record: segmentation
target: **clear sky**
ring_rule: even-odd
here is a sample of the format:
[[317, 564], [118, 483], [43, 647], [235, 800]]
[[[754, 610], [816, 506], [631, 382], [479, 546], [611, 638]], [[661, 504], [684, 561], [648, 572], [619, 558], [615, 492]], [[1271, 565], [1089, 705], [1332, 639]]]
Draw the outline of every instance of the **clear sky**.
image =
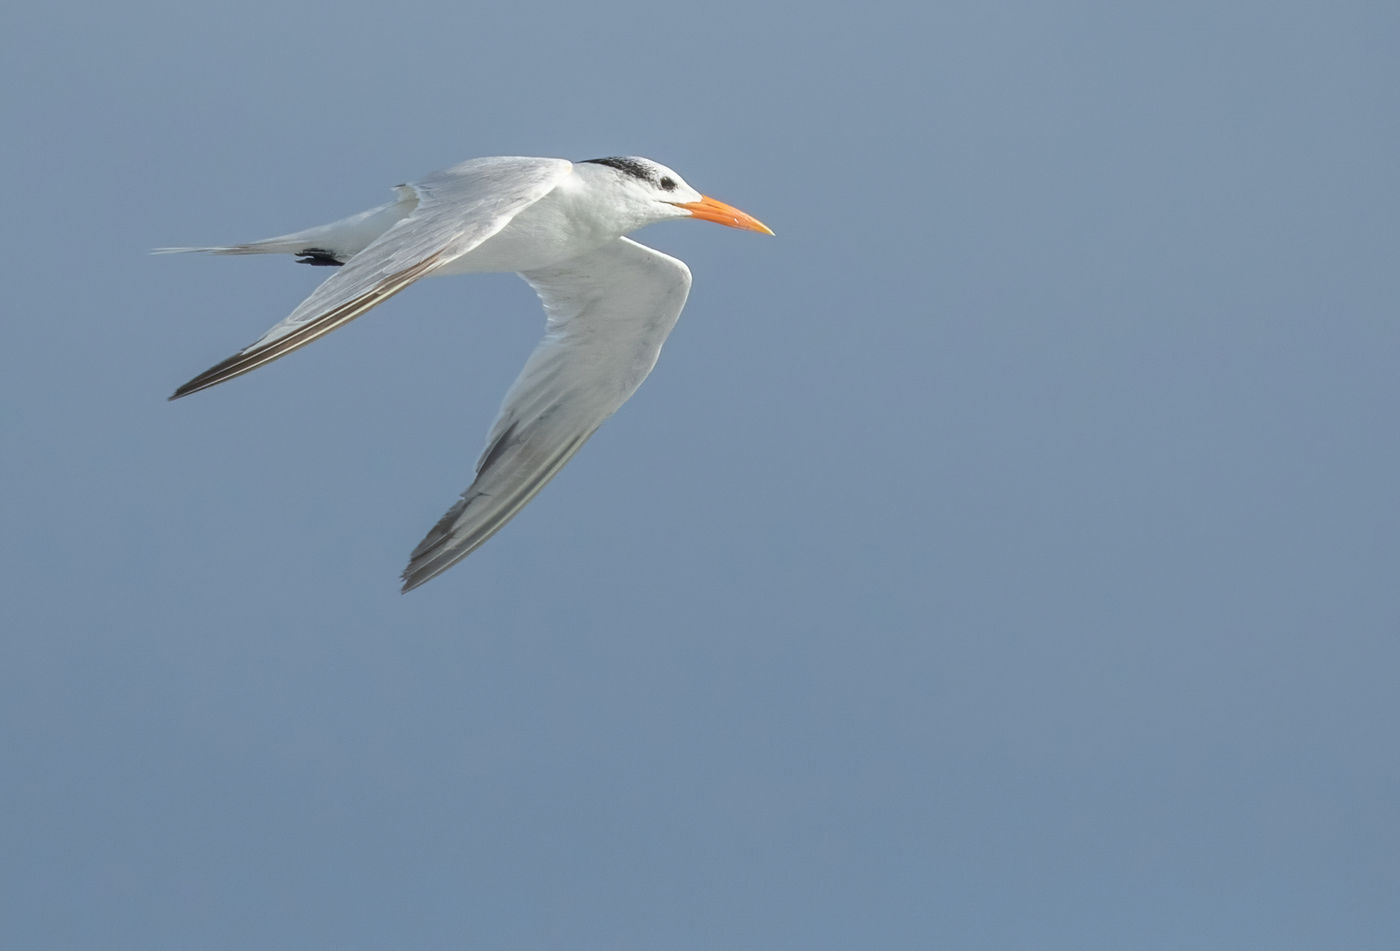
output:
[[[7, 202], [0, 548], [0, 944], [15, 949], [932, 949], [1400, 948], [1400, 308], [1400, 56], [1400, 8], [1391, 2], [781, 4], [341, 3], [10, 4], [0, 18]], [[684, 221], [635, 235], [691, 264], [695, 291], [654, 375], [527, 510], [470, 559], [406, 597], [396, 583], [409, 551], [465, 486], [498, 402], [544, 325], [530, 289], [510, 275], [429, 280], [307, 349], [227, 385], [167, 404], [171, 389], [260, 335], [327, 275], [284, 259], [151, 258], [149, 247], [246, 240], [306, 227], [388, 200], [390, 186], [475, 155], [651, 156], [775, 228], [772, 238]]]

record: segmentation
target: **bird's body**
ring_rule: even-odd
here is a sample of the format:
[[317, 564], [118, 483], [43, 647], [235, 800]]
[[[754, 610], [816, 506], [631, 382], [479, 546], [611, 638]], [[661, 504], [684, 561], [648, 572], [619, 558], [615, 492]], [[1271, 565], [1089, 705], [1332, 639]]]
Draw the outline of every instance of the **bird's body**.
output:
[[500, 157], [471, 160], [396, 189], [396, 201], [326, 225], [247, 244], [222, 247], [160, 249], [228, 254], [291, 253], [306, 263], [339, 268], [287, 317], [251, 345], [177, 389], [172, 399], [221, 383], [270, 362], [348, 322], [423, 276], [506, 271], [519, 272], [541, 298], [548, 320], [546, 333], [507, 394], [478, 463], [474, 482], [413, 552], [404, 576], [405, 592], [441, 572], [480, 546], [526, 504], [648, 375], [687, 298], [691, 274], [683, 263], [622, 236], [655, 221], [693, 217], [771, 234], [758, 220], [694, 191], [674, 172], [650, 160], [631, 157], [572, 162], [547, 158]]

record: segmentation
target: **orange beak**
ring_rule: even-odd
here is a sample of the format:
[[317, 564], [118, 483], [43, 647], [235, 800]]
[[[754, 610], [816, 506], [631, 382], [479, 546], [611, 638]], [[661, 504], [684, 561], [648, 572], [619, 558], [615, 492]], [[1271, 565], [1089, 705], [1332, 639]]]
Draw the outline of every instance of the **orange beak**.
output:
[[773, 235], [773, 231], [756, 219], [738, 209], [710, 197], [703, 196], [698, 202], [674, 203], [678, 207], [688, 210], [695, 218], [713, 222], [730, 227]]

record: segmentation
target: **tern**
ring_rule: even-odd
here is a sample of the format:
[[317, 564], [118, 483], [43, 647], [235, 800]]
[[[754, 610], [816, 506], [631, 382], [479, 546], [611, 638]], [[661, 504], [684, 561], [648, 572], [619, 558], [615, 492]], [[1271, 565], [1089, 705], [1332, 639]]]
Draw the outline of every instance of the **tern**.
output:
[[217, 254], [291, 253], [301, 263], [339, 268], [293, 311], [253, 343], [179, 387], [169, 399], [177, 399], [237, 377], [285, 355], [356, 318], [424, 276], [516, 271], [540, 297], [547, 317], [546, 333], [505, 395], [476, 466], [474, 481], [412, 552], [402, 578], [404, 593], [435, 577], [477, 549], [519, 512], [647, 378], [687, 299], [692, 277], [684, 262], [624, 237], [647, 224], [691, 217], [772, 235], [772, 231], [752, 216], [697, 192], [672, 170], [650, 159], [628, 156], [573, 162], [556, 158], [498, 157], [472, 159], [395, 189], [395, 201], [325, 225], [249, 243], [218, 247], [160, 248], [157, 253], [202, 252]]

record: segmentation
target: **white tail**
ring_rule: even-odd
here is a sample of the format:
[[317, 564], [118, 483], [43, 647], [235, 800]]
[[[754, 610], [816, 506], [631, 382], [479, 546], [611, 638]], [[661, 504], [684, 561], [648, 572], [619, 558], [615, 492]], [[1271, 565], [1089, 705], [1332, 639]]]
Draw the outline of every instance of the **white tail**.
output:
[[401, 185], [394, 188], [398, 198], [394, 201], [331, 223], [292, 233], [252, 242], [227, 246], [183, 247], [168, 247], [152, 249], [155, 254], [186, 253], [205, 253], [234, 255], [276, 253], [308, 255], [316, 259], [310, 263], [342, 263], [366, 247], [396, 223], [411, 214], [418, 204], [418, 194], [412, 186]]

